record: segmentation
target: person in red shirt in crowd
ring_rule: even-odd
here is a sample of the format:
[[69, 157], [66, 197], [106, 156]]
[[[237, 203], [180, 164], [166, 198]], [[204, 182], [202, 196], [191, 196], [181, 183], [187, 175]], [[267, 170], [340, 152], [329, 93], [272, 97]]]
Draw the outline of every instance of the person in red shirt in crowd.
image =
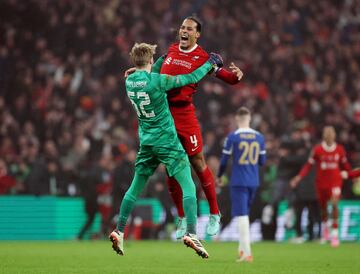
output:
[[[209, 203], [210, 211], [209, 221], [206, 232], [210, 235], [215, 235], [220, 230], [220, 214], [217, 202], [214, 177], [207, 165], [205, 159], [203, 152], [203, 142], [199, 122], [196, 116], [195, 107], [192, 102], [192, 98], [197, 88], [197, 84], [191, 84], [186, 86], [168, 91], [168, 99], [170, 110], [173, 116], [178, 136], [200, 181], [202, 188]], [[170, 46], [166, 55], [159, 59], [154, 66], [154, 70], [160, 69], [161, 74], [177, 75], [190, 73], [205, 63], [210, 55], [196, 43], [201, 36], [201, 23], [196, 17], [188, 17], [183, 20], [178, 33], [179, 41]], [[184, 217], [184, 213], [182, 201], [182, 191], [178, 182], [172, 177], [167, 179], [169, 191], [178, 211], [179, 221], [176, 236], [179, 240], [186, 233], [186, 220]], [[215, 68], [215, 76], [229, 84], [235, 84], [239, 82], [243, 75], [242, 71], [231, 62], [230, 71], [223, 68]]]
[[[323, 140], [321, 144], [318, 144], [313, 148], [307, 163], [302, 168], [298, 175], [293, 178], [290, 182], [291, 187], [294, 188], [298, 185], [302, 178], [306, 176], [314, 164], [316, 164], [316, 176], [315, 180], [316, 184], [316, 192], [321, 213], [322, 225], [322, 242], [326, 242], [331, 239], [331, 246], [336, 247], [339, 245], [338, 230], [338, 201], [340, 201], [342, 184], [341, 170], [343, 169], [347, 171], [351, 170], [350, 164], [348, 163], [345, 150], [342, 145], [336, 143], [336, 133], [334, 127], [330, 126], [326, 126], [323, 130]], [[332, 207], [332, 227], [331, 236], [329, 230], [327, 205], [330, 200]]]
[[16, 188], [17, 184], [17, 183], [14, 177], [8, 174], [7, 166], [5, 161], [2, 159], [0, 159], [0, 195], [3, 194], [8, 194], [11, 190]]

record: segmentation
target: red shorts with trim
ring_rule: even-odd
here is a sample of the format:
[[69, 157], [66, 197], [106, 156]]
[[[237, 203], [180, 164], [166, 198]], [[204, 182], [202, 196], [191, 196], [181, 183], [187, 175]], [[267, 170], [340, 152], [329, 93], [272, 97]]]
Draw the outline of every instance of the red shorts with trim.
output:
[[188, 156], [192, 156], [202, 152], [203, 146], [203, 142], [201, 132], [200, 125], [196, 116], [195, 111], [195, 107], [191, 104], [189, 105], [180, 107], [176, 106], [170, 106], [170, 110], [174, 120], [178, 136]]
[[340, 199], [341, 195], [341, 187], [339, 186], [333, 186], [335, 187], [321, 188], [317, 188], [316, 191], [318, 200], [320, 207], [326, 207], [328, 202], [329, 201], [333, 198], [338, 199]]

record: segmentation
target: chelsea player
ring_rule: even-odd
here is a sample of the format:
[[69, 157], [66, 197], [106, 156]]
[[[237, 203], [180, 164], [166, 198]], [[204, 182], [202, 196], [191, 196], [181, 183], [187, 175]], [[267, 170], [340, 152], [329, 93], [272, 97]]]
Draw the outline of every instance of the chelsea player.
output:
[[239, 232], [239, 255], [238, 262], [253, 262], [250, 244], [249, 214], [250, 208], [255, 196], [259, 183], [259, 167], [265, 163], [266, 159], [265, 140], [263, 135], [257, 131], [250, 128], [251, 113], [246, 107], [242, 107], [237, 110], [235, 118], [238, 129], [229, 134], [224, 143], [220, 165], [217, 177], [217, 184], [222, 185], [221, 177], [224, 174], [229, 157], [232, 155], [233, 161], [231, 176], [230, 187], [232, 210], [233, 217], [237, 217]]

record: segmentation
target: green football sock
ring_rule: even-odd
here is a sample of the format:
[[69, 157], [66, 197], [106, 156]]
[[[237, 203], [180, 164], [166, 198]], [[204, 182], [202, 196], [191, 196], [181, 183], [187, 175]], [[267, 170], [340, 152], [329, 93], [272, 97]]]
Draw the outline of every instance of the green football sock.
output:
[[135, 205], [136, 200], [143, 190], [147, 181], [148, 177], [149, 176], [140, 175], [135, 173], [135, 175], [130, 187], [124, 196], [124, 197], [121, 203], [119, 217], [118, 222], [116, 227], [120, 232], [124, 232], [125, 227], [129, 216]]
[[196, 197], [185, 197], [184, 195], [183, 199], [183, 203], [184, 211], [186, 217], [187, 225], [187, 232], [191, 233], [192, 234], [196, 234], [197, 216], [197, 201]]
[[194, 234], [196, 234], [197, 214], [197, 205], [196, 192], [195, 185], [192, 179], [190, 166], [187, 166], [181, 171], [174, 175], [175, 178], [180, 185], [182, 189], [183, 195], [183, 203], [184, 211], [187, 222], [187, 232]]

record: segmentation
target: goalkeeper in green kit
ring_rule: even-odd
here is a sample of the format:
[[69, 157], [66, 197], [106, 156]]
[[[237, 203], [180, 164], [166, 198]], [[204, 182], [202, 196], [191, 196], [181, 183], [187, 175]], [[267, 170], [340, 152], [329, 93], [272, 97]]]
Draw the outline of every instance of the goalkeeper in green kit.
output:
[[140, 142], [140, 146], [135, 165], [135, 174], [132, 182], [121, 203], [119, 217], [116, 229], [110, 234], [109, 238], [112, 242], [113, 249], [120, 255], [124, 255], [123, 241], [125, 225], [138, 197], [144, 188], [147, 181], [160, 163], [164, 164], [169, 176], [174, 176], [181, 186], [183, 193], [183, 203], [187, 224], [187, 232], [183, 238], [184, 244], [195, 250], [197, 254], [203, 258], [208, 258], [208, 254], [196, 235], [197, 211], [196, 189], [192, 177], [188, 157], [178, 138], [173, 119], [168, 106], [166, 91], [200, 81], [204, 76], [216, 66], [222, 67], [222, 60], [220, 56], [212, 53], [206, 63], [190, 74], [173, 76], [151, 72], [152, 66], [155, 71], [157, 67], [153, 60], [156, 46], [143, 43], [139, 44], [135, 43], [130, 53], [131, 58], [137, 70], [126, 79], [126, 88], [127, 94], [137, 114], [139, 123], [138, 133]]

